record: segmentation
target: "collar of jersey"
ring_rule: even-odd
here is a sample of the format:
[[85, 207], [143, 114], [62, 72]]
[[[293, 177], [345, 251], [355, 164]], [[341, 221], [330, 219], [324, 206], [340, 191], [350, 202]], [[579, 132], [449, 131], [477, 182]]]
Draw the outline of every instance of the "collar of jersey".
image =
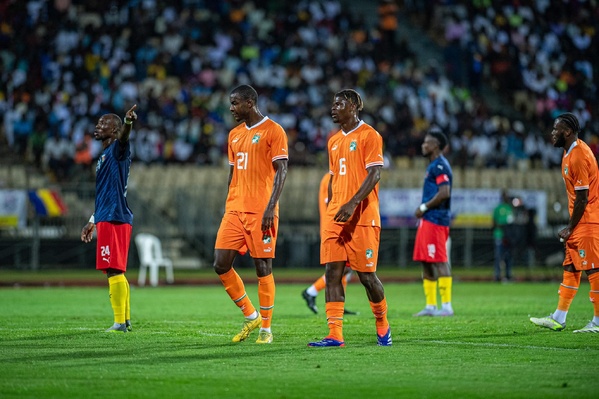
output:
[[254, 125], [249, 127], [248, 128], [247, 124], [244, 124], [247, 130], [250, 130], [258, 126], [263, 123], [270, 118], [267, 117], [269, 116], [264, 116], [264, 118]]
[[344, 132], [342, 129], [342, 133], [347, 136], [348, 135], [357, 129], [364, 123], [363, 120], [360, 120], [358, 124], [355, 128], [348, 132]]

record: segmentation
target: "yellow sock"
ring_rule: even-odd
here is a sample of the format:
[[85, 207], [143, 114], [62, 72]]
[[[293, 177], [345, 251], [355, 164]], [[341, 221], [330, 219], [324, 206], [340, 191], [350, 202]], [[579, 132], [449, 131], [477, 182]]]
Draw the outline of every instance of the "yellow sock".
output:
[[130, 286], [127, 279], [126, 278], [126, 277], [123, 273], [123, 275], [125, 278], [126, 285], [127, 291], [126, 295], [125, 314], [125, 319], [127, 320], [131, 320], [130, 303]]
[[111, 304], [114, 314], [114, 322], [116, 323], [125, 324], [125, 313], [127, 294], [127, 288], [125, 276], [123, 274], [119, 274], [108, 278], [110, 299]]
[[268, 275], [263, 277], [258, 277], [258, 293], [260, 309], [260, 313], [262, 320], [261, 328], [270, 328], [275, 299], [275, 282], [272, 273]]
[[450, 276], [438, 277], [438, 286], [442, 304], [451, 303], [452, 295], [452, 277]]
[[423, 285], [426, 303], [427, 306], [432, 306], [436, 307], [437, 305], [437, 281], [430, 280], [426, 279], [423, 279]]

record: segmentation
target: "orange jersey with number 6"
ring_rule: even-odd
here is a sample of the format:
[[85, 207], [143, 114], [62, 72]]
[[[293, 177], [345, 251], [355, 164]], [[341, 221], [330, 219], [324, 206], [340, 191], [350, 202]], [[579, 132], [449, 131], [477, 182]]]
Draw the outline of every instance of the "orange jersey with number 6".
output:
[[[235, 211], [249, 213], [263, 213], [271, 197], [276, 170], [273, 165], [273, 161], [288, 159], [288, 142], [286, 133], [281, 126], [265, 116], [260, 122], [248, 128], [244, 122], [230, 131], [228, 139], [228, 160], [233, 169], [226, 204], [226, 212]], [[274, 214], [278, 216], [278, 203]]]
[[597, 161], [588, 145], [583, 141], [578, 139], [575, 143], [565, 154], [562, 160], [562, 174], [566, 187], [568, 198], [570, 216], [572, 213], [577, 190], [588, 189], [588, 202], [583, 215], [578, 224], [585, 224], [590, 223], [599, 224], [599, 191], [598, 170]]
[[[367, 169], [374, 166], [383, 166], [384, 162], [383, 155], [382, 137], [374, 128], [360, 120], [359, 126], [349, 132], [340, 131], [331, 137], [328, 143], [329, 163], [330, 172], [332, 176], [332, 196], [329, 200], [326, 217], [328, 222], [332, 221], [342, 205], [348, 202], [358, 191], [368, 174]], [[347, 223], [351, 224], [381, 227], [378, 192], [378, 183], [367, 197], [358, 205], [352, 217]]]

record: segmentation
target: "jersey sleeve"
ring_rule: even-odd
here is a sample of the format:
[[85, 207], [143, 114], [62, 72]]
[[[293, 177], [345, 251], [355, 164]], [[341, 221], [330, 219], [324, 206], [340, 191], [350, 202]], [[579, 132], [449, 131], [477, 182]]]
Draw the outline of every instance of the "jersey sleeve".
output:
[[438, 163], [434, 168], [433, 173], [434, 178], [437, 185], [438, 186], [444, 185], [450, 183], [450, 180], [448, 172], [446, 168], [442, 163]]
[[228, 155], [228, 161], [230, 166], [234, 165], [235, 164], [235, 160], [232, 148], [231, 143], [233, 132], [232, 130], [229, 134], [228, 141], [227, 149]]
[[364, 142], [364, 152], [365, 168], [367, 169], [374, 166], [383, 166], [384, 164], [382, 140], [382, 136], [377, 132], [373, 129], [368, 129], [366, 139]]
[[589, 161], [583, 151], [577, 151], [571, 159], [570, 168], [570, 172], [574, 189], [575, 190], [588, 190], [590, 185], [589, 168]]
[[289, 158], [288, 153], [288, 141], [287, 136], [284, 130], [281, 126], [277, 125], [272, 129], [271, 154], [272, 152], [272, 162], [275, 162], [277, 160], [285, 160]]

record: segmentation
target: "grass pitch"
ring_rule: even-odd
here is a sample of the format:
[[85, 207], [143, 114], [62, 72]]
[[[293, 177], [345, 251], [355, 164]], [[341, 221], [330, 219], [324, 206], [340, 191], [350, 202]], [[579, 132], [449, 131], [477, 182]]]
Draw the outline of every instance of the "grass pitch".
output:
[[[592, 334], [572, 334], [573, 330], [584, 326], [592, 315], [592, 307], [588, 300], [588, 284], [584, 283], [572, 306], [565, 332], [545, 331], [527, 321], [530, 316], [545, 316], [556, 308], [558, 283], [521, 283], [509, 285], [455, 282], [453, 291], [456, 316], [451, 318], [414, 318], [410, 315], [420, 310], [424, 303], [421, 283], [389, 283], [385, 285], [394, 345], [388, 348], [377, 347], [373, 317], [363, 288], [357, 283], [349, 284], [346, 307], [361, 314], [344, 318], [346, 348], [307, 348], [306, 343], [327, 335], [323, 293], [317, 298], [321, 313], [313, 316], [300, 296], [303, 284], [278, 284], [273, 324], [274, 342], [270, 345], [255, 345], [257, 331], [245, 342], [233, 345], [230, 338], [240, 330], [243, 317], [220, 286], [132, 288], [132, 317], [134, 332], [125, 334], [107, 334], [102, 331], [113, 323], [107, 288], [0, 288], [0, 398], [7, 398], [342, 398], [596, 398], [598, 389], [599, 337]], [[247, 284], [246, 288], [254, 304], [258, 304], [256, 284]]]

